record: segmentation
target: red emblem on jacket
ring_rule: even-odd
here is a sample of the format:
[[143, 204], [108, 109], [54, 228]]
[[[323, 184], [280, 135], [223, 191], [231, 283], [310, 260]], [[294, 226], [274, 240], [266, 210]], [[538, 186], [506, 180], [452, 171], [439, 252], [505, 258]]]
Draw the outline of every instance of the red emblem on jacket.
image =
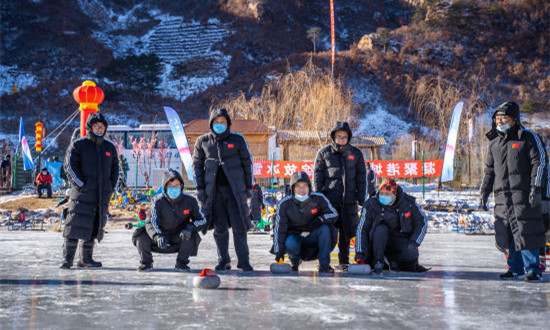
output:
[[519, 148], [519, 143], [514, 143], [512, 146], [512, 148]]
[[316, 208], [311, 210], [311, 214], [316, 214], [318, 211]]
[[234, 144], [228, 144], [228, 148], [234, 148]]
[[406, 218], [408, 218], [412, 215], [410, 214], [412, 213], [408, 212], [404, 214]]
[[107, 151], [105, 154], [107, 155], [105, 156], [111, 156], [111, 153]]
[[189, 209], [185, 209], [183, 212], [183, 214], [187, 215], [188, 213], [189, 215], [190, 211]]
[[354, 155], [350, 155], [349, 154], [348, 159], [353, 160], [355, 159]]

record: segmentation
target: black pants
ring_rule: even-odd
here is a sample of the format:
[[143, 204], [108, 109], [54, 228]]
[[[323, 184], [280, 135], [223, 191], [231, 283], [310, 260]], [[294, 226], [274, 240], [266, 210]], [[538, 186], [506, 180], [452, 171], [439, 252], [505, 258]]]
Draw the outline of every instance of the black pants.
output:
[[42, 195], [42, 189], [46, 189], [47, 191], [47, 197], [50, 198], [52, 197], [52, 188], [50, 184], [48, 183], [41, 183], [37, 185], [37, 189], [38, 197], [40, 198]]
[[244, 220], [240, 214], [238, 205], [229, 186], [218, 186], [213, 204], [213, 211], [212, 211], [214, 231], [213, 235], [217, 246], [218, 260], [219, 264], [226, 264], [231, 262], [228, 250], [229, 244], [229, 226], [231, 226], [233, 234], [234, 245], [238, 260], [239, 265], [247, 264], [249, 261], [249, 249], [247, 243], [247, 229]]
[[407, 238], [391, 234], [389, 227], [385, 224], [381, 222], [374, 230], [372, 238], [373, 250], [373, 264], [379, 262], [384, 263], [384, 256], [387, 256], [390, 261], [401, 263], [410, 262], [414, 262], [418, 260], [418, 247], [411, 241]]
[[349, 258], [350, 244], [351, 238], [355, 237], [355, 231], [358, 224], [359, 219], [357, 205], [353, 204], [346, 204], [338, 209], [338, 219], [336, 223], [338, 229], [339, 235], [338, 242], [339, 256], [338, 254], [340, 264], [349, 264]]
[[157, 247], [157, 243], [150, 238], [146, 231], [145, 231], [136, 237], [136, 246], [140, 255], [140, 262], [143, 264], [152, 264], [153, 262], [152, 252], [167, 253], [178, 253], [176, 259], [177, 263], [187, 265], [189, 262], [189, 258], [194, 248], [194, 241], [193, 239], [182, 241], [179, 235], [165, 236], [170, 246], [163, 250]]

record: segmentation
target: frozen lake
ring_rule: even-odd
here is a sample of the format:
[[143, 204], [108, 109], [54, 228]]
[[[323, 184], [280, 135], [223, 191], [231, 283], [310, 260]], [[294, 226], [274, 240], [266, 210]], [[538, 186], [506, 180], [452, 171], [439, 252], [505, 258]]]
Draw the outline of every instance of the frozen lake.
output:
[[[469, 236], [453, 233], [429, 233], [420, 249], [422, 264], [434, 268], [426, 274], [385, 273], [381, 276], [354, 277], [340, 273], [330, 276], [318, 276], [314, 261], [303, 264], [299, 275], [271, 275], [268, 270], [273, 258], [268, 252], [272, 239], [267, 235], [249, 235], [251, 262], [256, 271], [248, 275], [235, 270], [221, 274], [222, 286], [216, 290], [194, 289], [191, 285], [192, 277], [204, 267], [213, 268], [216, 263], [216, 251], [211, 231], [204, 237], [197, 257], [191, 259], [192, 274], [174, 272], [175, 255], [155, 255], [155, 271], [151, 273], [136, 273], [139, 262], [137, 251], [131, 242], [131, 231], [119, 230], [110, 231], [95, 249], [95, 259], [103, 262], [104, 268], [89, 270], [75, 268], [70, 270], [58, 270], [63, 239], [59, 232], [16, 232], [3, 229], [0, 234], [0, 329], [138, 328], [142, 329], [237, 328], [247, 329], [270, 328], [290, 329], [303, 328], [373, 329], [382, 328], [484, 329], [514, 328], [548, 329], [550, 316], [550, 277], [545, 274], [544, 283], [509, 282], [498, 280], [498, 274], [506, 270], [504, 256], [495, 249], [493, 236]], [[232, 264], [236, 268], [235, 254], [231, 248]]]

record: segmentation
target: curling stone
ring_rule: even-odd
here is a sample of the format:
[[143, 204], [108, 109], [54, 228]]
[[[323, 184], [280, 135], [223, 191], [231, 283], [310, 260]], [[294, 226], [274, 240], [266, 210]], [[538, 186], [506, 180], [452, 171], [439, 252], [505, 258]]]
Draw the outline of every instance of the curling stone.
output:
[[281, 257], [278, 262], [272, 263], [270, 266], [270, 270], [272, 273], [279, 274], [287, 274], [291, 272], [291, 267], [288, 263], [284, 263], [283, 259]]
[[130, 223], [126, 223], [125, 226], [125, 227], [127, 230], [131, 230], [133, 228], [133, 224], [129, 222]]
[[214, 289], [218, 288], [221, 282], [220, 277], [214, 273], [209, 269], [203, 269], [203, 270], [200, 274], [195, 276], [193, 280], [193, 286], [196, 288], [210, 289]]
[[359, 275], [367, 275], [371, 274], [372, 270], [369, 264], [352, 264], [348, 266], [348, 274]]

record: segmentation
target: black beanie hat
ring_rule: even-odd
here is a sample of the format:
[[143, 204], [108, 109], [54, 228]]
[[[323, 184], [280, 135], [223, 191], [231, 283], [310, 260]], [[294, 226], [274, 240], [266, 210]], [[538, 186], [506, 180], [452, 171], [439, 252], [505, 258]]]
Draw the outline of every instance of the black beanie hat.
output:
[[495, 118], [497, 114], [498, 115], [507, 115], [516, 120], [516, 121], [519, 120], [520, 116], [520, 109], [517, 103], [510, 101], [508, 101], [498, 106], [493, 114], [493, 118]]

